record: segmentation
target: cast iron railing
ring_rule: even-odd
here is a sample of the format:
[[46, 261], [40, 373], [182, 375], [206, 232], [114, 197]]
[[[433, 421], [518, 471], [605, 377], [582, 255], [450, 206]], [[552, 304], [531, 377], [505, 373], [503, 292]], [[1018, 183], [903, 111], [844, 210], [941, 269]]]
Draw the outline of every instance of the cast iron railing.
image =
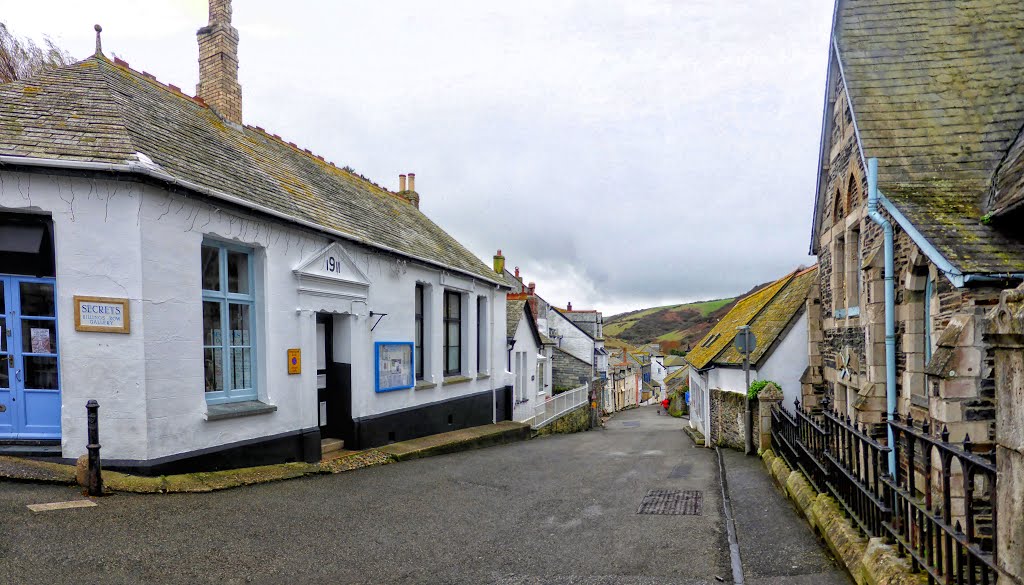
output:
[[890, 448], [870, 435], [867, 425], [858, 425], [847, 415], [830, 409], [827, 400], [821, 413], [814, 415], [795, 402], [794, 415], [776, 404], [771, 411], [772, 448], [793, 469], [799, 469], [818, 492], [831, 494], [864, 535], [884, 538], [911, 559], [912, 569], [926, 572], [929, 584], [954, 585], [986, 585], [995, 583], [995, 490], [996, 470], [991, 454], [975, 454], [968, 435], [961, 446], [950, 443], [947, 429], [934, 436], [927, 421], [919, 429], [912, 419], [901, 420], [898, 416], [888, 422], [894, 437], [896, 468], [895, 478], [887, 473]]
[[[903, 420], [897, 415], [888, 423], [893, 433], [897, 459], [895, 478], [886, 476], [885, 480], [894, 492], [894, 508], [890, 522], [885, 525], [886, 531], [901, 551], [911, 557], [914, 570], [923, 569], [929, 575], [929, 583], [984, 585], [995, 583], [997, 574], [994, 565], [995, 538], [996, 472], [993, 454], [975, 455], [969, 435], [965, 437], [961, 447], [949, 442], [949, 432], [944, 428], [938, 437], [933, 436], [927, 420], [919, 430], [910, 416]], [[953, 511], [955, 500], [962, 500], [962, 510]], [[952, 479], [958, 470], [961, 485], [957, 486]]]

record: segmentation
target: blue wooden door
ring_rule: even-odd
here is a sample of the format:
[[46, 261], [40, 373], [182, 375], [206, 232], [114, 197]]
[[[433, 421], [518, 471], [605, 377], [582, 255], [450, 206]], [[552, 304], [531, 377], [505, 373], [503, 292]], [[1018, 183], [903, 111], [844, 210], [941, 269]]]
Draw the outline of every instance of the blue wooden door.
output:
[[0, 439], [59, 439], [61, 405], [54, 279], [11, 276], [0, 276], [3, 313], [0, 318], [0, 359]]

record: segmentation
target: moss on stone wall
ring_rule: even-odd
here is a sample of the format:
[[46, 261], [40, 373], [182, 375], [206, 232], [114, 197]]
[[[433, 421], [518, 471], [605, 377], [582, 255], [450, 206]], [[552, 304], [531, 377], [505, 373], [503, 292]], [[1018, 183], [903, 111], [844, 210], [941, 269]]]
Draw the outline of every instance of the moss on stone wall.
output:
[[585, 404], [580, 407], [566, 414], [534, 432], [534, 436], [541, 436], [555, 434], [569, 434], [589, 430], [590, 425], [591, 413], [589, 404]]

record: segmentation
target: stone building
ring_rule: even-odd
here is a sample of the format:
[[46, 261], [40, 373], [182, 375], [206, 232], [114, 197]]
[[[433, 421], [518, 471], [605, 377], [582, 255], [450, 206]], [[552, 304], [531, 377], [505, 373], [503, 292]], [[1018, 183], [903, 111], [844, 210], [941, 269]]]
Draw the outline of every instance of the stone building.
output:
[[[826, 394], [838, 409], [883, 439], [888, 411], [929, 425], [933, 433], [947, 428], [951, 442], [959, 443], [969, 436], [975, 452], [991, 452], [1000, 433], [1008, 447], [999, 452], [999, 482], [1017, 491], [1000, 495], [1016, 502], [1016, 512], [999, 512], [1000, 523], [1017, 522], [1023, 495], [1018, 440], [1024, 419], [1005, 416], [1010, 391], [997, 395], [996, 349], [986, 334], [986, 319], [1004, 293], [1024, 280], [1024, 180], [1024, 100], [1023, 1], [941, 1], [915, 5], [841, 0], [836, 5], [829, 60], [810, 251], [819, 258], [820, 278], [815, 297], [808, 301], [810, 366], [804, 377], [804, 404], [815, 408]], [[953, 477], [954, 517], [963, 514], [962, 483]], [[1020, 579], [1021, 533], [1016, 531], [1016, 564]], [[927, 479], [918, 466], [917, 485], [923, 492]]]
[[[1019, 225], [1021, 127], [1024, 122], [1024, 94], [1018, 82], [1024, 72], [1024, 53], [1018, 50], [1024, 13], [1019, 2], [941, 2], [907, 13], [882, 3], [838, 2], [830, 54], [817, 189], [810, 252], [819, 258], [820, 276], [817, 294], [808, 304], [811, 318], [810, 368], [805, 377], [805, 404], [813, 407], [824, 393], [859, 423], [883, 422], [887, 396], [885, 280], [886, 253], [882, 221], [891, 225], [894, 292], [895, 397], [898, 413], [949, 428], [951, 439], [960, 442], [968, 433], [976, 443], [990, 443], [994, 436], [993, 354], [983, 340], [979, 319], [997, 302], [1000, 291], [1019, 282], [1024, 274], [1024, 246]], [[869, 159], [877, 159], [877, 221], [869, 216]], [[935, 45], [945, 46], [941, 60], [932, 58]]]
[[209, 26], [200, 29], [200, 96], [193, 97], [100, 52], [82, 61], [0, 88], [0, 329], [0, 445], [71, 460], [86, 452], [86, 400], [98, 399], [104, 464], [147, 474], [320, 458], [325, 447], [363, 448], [510, 417], [504, 320], [507, 286], [496, 273], [420, 211], [413, 176], [402, 177], [398, 191], [386, 189], [258, 127], [242, 125], [236, 32], [231, 26], [228, 0], [212, 1]]

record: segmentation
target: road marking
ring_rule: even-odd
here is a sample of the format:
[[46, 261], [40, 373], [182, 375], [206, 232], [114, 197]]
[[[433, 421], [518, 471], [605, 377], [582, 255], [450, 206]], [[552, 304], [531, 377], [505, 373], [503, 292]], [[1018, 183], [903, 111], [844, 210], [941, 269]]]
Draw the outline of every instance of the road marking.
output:
[[38, 504], [31, 504], [26, 506], [33, 512], [40, 512], [76, 508], [93, 507], [98, 505], [96, 503], [90, 500], [76, 500], [72, 501]]

